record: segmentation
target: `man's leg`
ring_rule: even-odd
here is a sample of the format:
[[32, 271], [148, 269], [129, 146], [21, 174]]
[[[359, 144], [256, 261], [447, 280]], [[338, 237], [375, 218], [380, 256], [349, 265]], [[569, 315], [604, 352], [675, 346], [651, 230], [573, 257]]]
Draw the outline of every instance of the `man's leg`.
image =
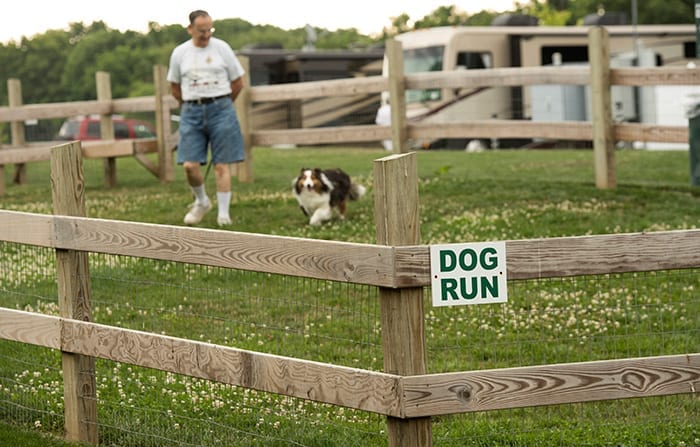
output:
[[200, 167], [207, 162], [207, 148], [208, 142], [206, 134], [202, 128], [203, 118], [203, 107], [184, 104], [182, 110], [180, 118], [178, 151], [177, 156], [177, 162], [183, 166], [188, 183], [195, 197], [194, 203], [184, 218], [184, 223], [188, 225], [197, 225], [212, 206], [205, 190], [204, 180]]
[[229, 212], [231, 197], [231, 183], [230, 164], [244, 160], [244, 150], [242, 136], [236, 114], [230, 99], [223, 99], [210, 104], [211, 109], [209, 125], [213, 163], [216, 177], [218, 212], [217, 223], [222, 226], [231, 224]]
[[227, 163], [218, 163], [214, 165], [215, 176], [216, 178], [217, 197], [218, 211], [217, 222], [220, 226], [232, 224], [229, 211], [231, 198], [231, 178], [229, 164]]
[[195, 197], [195, 201], [190, 210], [186, 215], [184, 219], [184, 223], [190, 225], [194, 225], [199, 223], [207, 212], [211, 209], [212, 205], [206, 193], [204, 181], [200, 167], [200, 163], [196, 162], [184, 162], [183, 167], [185, 171], [188, 183]]

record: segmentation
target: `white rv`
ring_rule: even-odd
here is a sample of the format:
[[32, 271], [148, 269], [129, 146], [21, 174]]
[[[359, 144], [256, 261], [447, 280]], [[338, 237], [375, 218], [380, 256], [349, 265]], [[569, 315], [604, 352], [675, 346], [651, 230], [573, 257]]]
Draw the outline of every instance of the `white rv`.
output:
[[[439, 27], [409, 32], [394, 37], [402, 44], [405, 73], [447, 70], [468, 70], [510, 67], [542, 66], [553, 64], [586, 64], [588, 60], [588, 26], [564, 27], [520, 26], [489, 26], [485, 27]], [[480, 88], [472, 91], [448, 89], [410, 90], [406, 93], [408, 117], [433, 122], [459, 122], [492, 118], [507, 119], [532, 119], [538, 112], [537, 106], [533, 107], [533, 89], [520, 87]], [[634, 26], [608, 26], [611, 58], [615, 59], [611, 65], [641, 65], [637, 59], [646, 61], [643, 65], [665, 65], [685, 64], [695, 57], [696, 29], [694, 25], [644, 25]], [[585, 87], [559, 91], [565, 97], [573, 95], [568, 104], [578, 101], [577, 110], [562, 110], [562, 119], [585, 119], [585, 102], [580, 91]], [[621, 112], [626, 120], [640, 120], [640, 112], [634, 104], [626, 104], [634, 95], [629, 88], [619, 93], [625, 104]], [[388, 102], [388, 93], [382, 95], [383, 106]], [[463, 148], [466, 142], [457, 142]], [[535, 103], [538, 93], [535, 88]]]

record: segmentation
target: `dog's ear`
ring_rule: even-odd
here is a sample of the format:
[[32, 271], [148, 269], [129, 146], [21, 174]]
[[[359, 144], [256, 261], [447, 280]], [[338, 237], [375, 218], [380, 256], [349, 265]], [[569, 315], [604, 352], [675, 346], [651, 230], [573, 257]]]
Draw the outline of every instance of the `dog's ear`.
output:
[[321, 178], [322, 172], [323, 171], [319, 168], [315, 168], [314, 170], [313, 168], [313, 172], [316, 178]]

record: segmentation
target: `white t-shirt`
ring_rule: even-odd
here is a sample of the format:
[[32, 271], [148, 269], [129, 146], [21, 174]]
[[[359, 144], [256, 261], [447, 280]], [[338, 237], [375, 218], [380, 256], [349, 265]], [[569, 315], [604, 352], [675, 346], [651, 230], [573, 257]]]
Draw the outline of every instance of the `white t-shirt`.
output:
[[203, 48], [198, 47], [190, 40], [181, 44], [174, 49], [171, 55], [167, 81], [180, 84], [182, 93], [182, 99], [186, 101], [209, 97], [216, 97], [232, 93], [230, 82], [246, 74], [230, 46], [223, 40], [211, 37], [207, 46]]

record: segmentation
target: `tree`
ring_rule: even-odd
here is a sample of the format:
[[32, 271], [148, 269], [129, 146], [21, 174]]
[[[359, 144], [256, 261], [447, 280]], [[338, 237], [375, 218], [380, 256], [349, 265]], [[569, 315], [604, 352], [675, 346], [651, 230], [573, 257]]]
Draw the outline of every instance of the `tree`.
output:
[[65, 57], [70, 52], [69, 34], [59, 30], [53, 30], [37, 36], [31, 39], [23, 38], [19, 46], [10, 46], [4, 50], [8, 55], [9, 61], [2, 61], [3, 71], [1, 76], [4, 88], [8, 78], [17, 78], [23, 83], [23, 102], [28, 103], [45, 103], [62, 94], [60, 81], [65, 63]]
[[391, 18], [391, 26], [388, 28], [384, 28], [382, 34], [382, 40], [389, 38], [394, 36], [411, 30], [412, 29], [409, 25], [410, 17], [407, 13], [403, 13], [399, 15]]
[[73, 48], [67, 58], [61, 80], [61, 84], [71, 100], [79, 100], [94, 99], [96, 95], [95, 75], [96, 71], [106, 71], [110, 73], [112, 88], [112, 94], [115, 98], [129, 96], [131, 82], [148, 80], [152, 82], [152, 65], [165, 62], [161, 58], [162, 52], [147, 52], [147, 41], [143, 35], [132, 31], [124, 33], [118, 31], [106, 29], [88, 33], [80, 38]]
[[554, 5], [555, 0], [532, 0], [525, 6], [518, 5], [515, 12], [531, 15], [537, 17], [541, 25], [552, 26], [564, 26], [570, 23], [572, 15], [571, 11], [564, 9], [557, 9]]
[[416, 21], [414, 28], [417, 29], [441, 26], [457, 26], [466, 24], [469, 16], [464, 12], [457, 10], [456, 6], [451, 5], [449, 6], [443, 6], [439, 7], [432, 12], [421, 19]]
[[498, 13], [491, 11], [483, 10], [470, 16], [465, 24], [465, 25], [470, 26], [489, 26], [492, 22], [495, 17], [499, 15]]
[[[622, 12], [627, 14], [628, 22], [632, 24], [632, 0], [531, 0], [527, 2], [519, 2], [517, 11], [534, 11], [534, 15], [541, 17], [537, 14], [538, 8], [544, 5], [550, 10], [563, 12], [568, 11], [571, 15], [565, 24], [569, 25], [581, 24], [585, 16], [589, 14], [595, 14], [600, 10], [608, 12]], [[669, 24], [694, 23], [694, 0], [637, 0], [638, 24]]]

